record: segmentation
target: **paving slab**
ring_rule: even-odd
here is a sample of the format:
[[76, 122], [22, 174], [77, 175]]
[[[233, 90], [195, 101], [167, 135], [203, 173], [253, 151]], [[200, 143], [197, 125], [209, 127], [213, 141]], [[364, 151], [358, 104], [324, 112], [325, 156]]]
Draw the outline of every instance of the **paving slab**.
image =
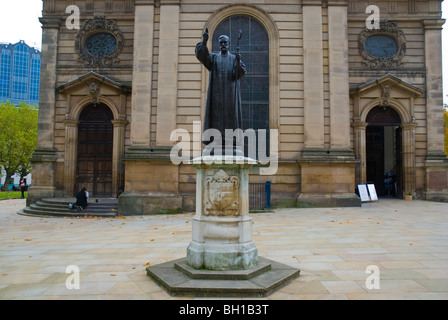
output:
[[[253, 221], [253, 238], [260, 256], [299, 270], [301, 275], [262, 300], [366, 300], [403, 299], [407, 300], [448, 299], [448, 203], [413, 200], [382, 199], [373, 203], [364, 203], [361, 208], [279, 209], [269, 212], [250, 214]], [[174, 297], [147, 275], [147, 268], [185, 258], [187, 245], [191, 240], [191, 229], [194, 213], [146, 216], [95, 218], [30, 217], [17, 214], [25, 205], [25, 200], [0, 200], [0, 300], [22, 299], [41, 300], [123, 300], [196, 299], [193, 294]], [[368, 289], [366, 268], [373, 265], [379, 269], [379, 289]], [[67, 266], [77, 266], [80, 272], [80, 289], [67, 289], [66, 282], [73, 274], [67, 272]]]

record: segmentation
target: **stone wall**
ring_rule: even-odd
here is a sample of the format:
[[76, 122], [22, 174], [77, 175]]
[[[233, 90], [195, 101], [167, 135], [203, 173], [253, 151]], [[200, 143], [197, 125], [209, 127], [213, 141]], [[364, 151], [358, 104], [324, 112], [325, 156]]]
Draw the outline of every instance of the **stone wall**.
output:
[[[36, 193], [31, 199], [39, 199], [39, 193], [49, 195], [63, 195], [69, 184], [66, 167], [70, 158], [67, 148], [67, 126], [76, 126], [76, 119], [69, 118], [82, 108], [90, 94], [87, 80], [69, 91], [60, 91], [53, 98], [52, 91], [92, 71], [124, 86], [132, 87], [132, 94], [113, 86], [101, 89], [100, 97], [116, 108], [117, 119], [124, 128], [121, 136], [124, 154], [117, 153], [114, 161], [124, 163], [123, 176], [124, 196], [143, 195], [150, 192], [152, 197], [175, 195], [173, 209], [180, 203], [191, 205], [195, 190], [195, 171], [187, 165], [173, 166], [169, 159], [170, 148], [176, 143], [170, 140], [171, 131], [180, 127], [193, 133], [193, 121], [202, 121], [208, 83], [208, 73], [194, 56], [194, 46], [201, 40], [203, 31], [208, 27], [212, 36], [214, 30], [223, 19], [235, 14], [253, 16], [264, 26], [269, 36], [270, 110], [270, 128], [279, 131], [279, 168], [275, 176], [259, 176], [255, 171], [251, 173], [251, 181], [272, 180], [273, 203], [293, 203], [299, 198], [309, 198], [321, 193], [322, 198], [353, 195], [355, 185], [363, 174], [359, 164], [364, 147], [359, 138], [364, 126], [356, 90], [391, 73], [390, 83], [404, 83], [393, 88], [394, 107], [402, 109], [412, 147], [407, 151], [411, 156], [407, 169], [414, 170], [410, 184], [418, 195], [425, 197], [429, 185], [438, 186], [443, 182], [430, 178], [445, 165], [440, 152], [443, 148], [440, 130], [442, 113], [437, 112], [441, 99], [441, 49], [438, 41], [442, 24], [440, 1], [420, 1], [414, 0], [376, 1], [382, 19], [394, 20], [406, 36], [406, 52], [401, 65], [388, 70], [375, 70], [366, 65], [359, 50], [359, 35], [365, 27], [367, 1], [357, 1], [283, 0], [225, 1], [169, 0], [149, 1], [145, 0], [79, 1], [44, 0], [44, 29], [42, 78], [50, 87], [42, 86], [39, 140], [35, 163], [37, 177], [51, 176], [49, 180], [32, 178]], [[76, 46], [77, 30], [70, 30], [65, 27], [66, 8], [71, 3], [80, 7], [81, 25], [97, 16], [113, 19], [121, 30], [124, 41], [119, 61], [108, 67], [86, 67], [80, 62]], [[363, 99], [380, 99], [381, 90], [363, 91]], [[370, 108], [373, 104], [366, 101], [361, 108]], [[310, 179], [321, 186], [314, 190]], [[446, 188], [433, 187], [444, 193]], [[321, 175], [317, 171], [327, 171]]]

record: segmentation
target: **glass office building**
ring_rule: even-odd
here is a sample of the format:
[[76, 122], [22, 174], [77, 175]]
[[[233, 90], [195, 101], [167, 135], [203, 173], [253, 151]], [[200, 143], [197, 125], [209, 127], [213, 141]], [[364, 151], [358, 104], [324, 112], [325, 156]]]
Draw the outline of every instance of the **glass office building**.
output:
[[17, 106], [21, 101], [32, 105], [38, 104], [39, 98], [40, 69], [41, 57], [40, 51], [27, 45], [23, 40], [15, 44], [0, 44], [0, 101], [4, 102], [9, 101]]

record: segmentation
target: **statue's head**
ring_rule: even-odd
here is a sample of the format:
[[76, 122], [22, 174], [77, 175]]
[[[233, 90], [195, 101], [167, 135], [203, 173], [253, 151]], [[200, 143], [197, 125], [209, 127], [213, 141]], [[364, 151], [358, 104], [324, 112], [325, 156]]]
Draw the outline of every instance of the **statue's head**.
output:
[[225, 54], [229, 49], [230, 42], [230, 38], [226, 35], [221, 35], [218, 40], [219, 40], [219, 44], [221, 49], [221, 52]]

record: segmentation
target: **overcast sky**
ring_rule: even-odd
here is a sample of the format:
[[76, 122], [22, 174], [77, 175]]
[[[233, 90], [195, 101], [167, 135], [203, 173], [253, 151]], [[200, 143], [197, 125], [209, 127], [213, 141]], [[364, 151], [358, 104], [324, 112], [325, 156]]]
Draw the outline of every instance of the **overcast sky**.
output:
[[[41, 26], [38, 19], [41, 15], [42, 9], [42, 0], [0, 0], [0, 42], [15, 43], [22, 39], [29, 45], [41, 49]], [[443, 38], [444, 48], [443, 52], [444, 78], [444, 92], [445, 102], [448, 103], [448, 98], [446, 97], [448, 94], [448, 21], [444, 27]], [[448, 17], [448, 0], [445, 0], [442, 5], [443, 16], [446, 20]]]

